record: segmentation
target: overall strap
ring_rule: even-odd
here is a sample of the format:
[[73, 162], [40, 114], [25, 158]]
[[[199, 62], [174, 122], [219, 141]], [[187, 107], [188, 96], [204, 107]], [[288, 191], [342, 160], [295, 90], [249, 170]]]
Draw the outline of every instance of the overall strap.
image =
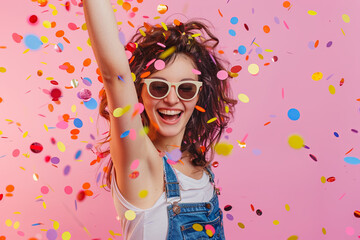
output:
[[179, 183], [175, 174], [172, 168], [167, 161], [168, 158], [167, 155], [164, 155], [163, 160], [164, 172], [164, 176], [165, 190], [167, 199], [173, 198], [174, 197], [178, 197], [180, 200], [180, 192]]

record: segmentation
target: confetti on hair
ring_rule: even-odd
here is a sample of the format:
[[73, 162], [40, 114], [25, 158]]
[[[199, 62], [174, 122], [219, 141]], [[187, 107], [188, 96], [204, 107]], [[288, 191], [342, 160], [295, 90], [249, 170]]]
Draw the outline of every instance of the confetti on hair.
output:
[[176, 48], [176, 46], [172, 46], [160, 54], [159, 58], [164, 60], [165, 59], [169, 56], [175, 52]]
[[166, 30], [164, 31], [168, 31], [168, 29], [165, 23], [163, 22], [161, 22], [161, 26]]
[[195, 33], [197, 34], [192, 34], [191, 37], [196, 37], [201, 36], [201, 33]]
[[139, 31], [141, 34], [141, 35], [145, 37], [146, 35], [146, 33], [141, 29], [139, 29]]
[[205, 112], [205, 109], [197, 105], [195, 107], [198, 111], [203, 112]]
[[192, 72], [197, 75], [201, 75], [201, 72], [200, 71], [196, 69], [192, 69]]
[[208, 123], [211, 123], [217, 120], [217, 118], [215, 117], [210, 119], [206, 122]]
[[157, 42], [157, 45], [162, 46], [160, 47], [166, 48], [166, 45], [163, 44], [159, 42]]
[[143, 73], [140, 75], [140, 78], [144, 78], [148, 77], [151, 73], [152, 72], [148, 71]]

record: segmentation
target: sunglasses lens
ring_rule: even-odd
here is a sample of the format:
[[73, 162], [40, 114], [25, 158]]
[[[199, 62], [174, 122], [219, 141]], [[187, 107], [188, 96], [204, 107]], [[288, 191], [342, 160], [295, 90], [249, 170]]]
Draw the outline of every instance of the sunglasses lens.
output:
[[190, 99], [195, 96], [196, 90], [197, 88], [195, 84], [191, 83], [184, 83], [180, 85], [178, 89], [178, 92], [181, 97], [185, 99]]
[[168, 89], [168, 85], [166, 83], [159, 81], [153, 81], [150, 85], [149, 87], [151, 95], [153, 95], [155, 97], [162, 97], [167, 93]]

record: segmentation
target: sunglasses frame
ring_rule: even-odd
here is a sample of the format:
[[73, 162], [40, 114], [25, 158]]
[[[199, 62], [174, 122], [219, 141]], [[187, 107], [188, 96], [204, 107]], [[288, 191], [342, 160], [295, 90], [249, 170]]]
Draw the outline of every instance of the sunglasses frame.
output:
[[[149, 94], [152, 98], [158, 99], [162, 99], [168, 96], [172, 86], [174, 85], [175, 87], [176, 93], [179, 99], [183, 100], [184, 101], [190, 101], [195, 98], [198, 94], [202, 87], [203, 83], [199, 81], [195, 81], [191, 80], [182, 81], [175, 83], [170, 82], [162, 79], [153, 78], [149, 78], [147, 79], [143, 79], [143, 81], [146, 85], [147, 86], [147, 90]], [[168, 90], [166, 94], [162, 97], [157, 97], [153, 96], [150, 92], [150, 84], [155, 81], [160, 81], [166, 83], [168, 86]], [[195, 84], [196, 88], [196, 92], [192, 98], [190, 99], [185, 99], [180, 96], [178, 92], [178, 87], [184, 83], [191, 83]]]

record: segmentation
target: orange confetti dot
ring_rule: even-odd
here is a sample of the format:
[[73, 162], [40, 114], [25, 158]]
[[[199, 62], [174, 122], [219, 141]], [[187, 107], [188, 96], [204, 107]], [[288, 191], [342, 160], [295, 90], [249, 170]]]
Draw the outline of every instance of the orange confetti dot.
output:
[[48, 108], [50, 112], [53, 112], [54, 108], [52, 104], [48, 104]]
[[63, 120], [66, 122], [68, 122], [68, 121], [70, 117], [68, 114], [64, 114], [63, 116]]
[[96, 72], [98, 75], [101, 75], [100, 69], [98, 68], [97, 67]]
[[152, 73], [149, 71], [142, 73], [140, 77], [141, 78], [146, 78], [147, 77]]
[[71, 139], [75, 140], [79, 138], [78, 137], [77, 135], [73, 135], [72, 134]]
[[142, 3], [144, 1], [142, 0], [137, 0], [138, 3]]
[[177, 19], [174, 19], [174, 23], [177, 27], [178, 26], [182, 23]]
[[66, 41], [69, 45], [70, 43], [70, 41], [65, 37], [63, 37], [64, 41]]
[[13, 194], [11, 193], [6, 193], [5, 196], [8, 197], [13, 197]]
[[13, 192], [14, 190], [14, 186], [13, 185], [9, 185], [6, 187], [6, 191], [9, 192]]
[[266, 66], [270, 65], [270, 63], [265, 63], [264, 66]]
[[89, 189], [90, 187], [90, 183], [87, 182], [82, 185], [83, 189]]
[[218, 53], [220, 54], [224, 54], [224, 51], [223, 50], [219, 50]]
[[122, 5], [123, 9], [127, 11], [131, 9], [131, 4], [127, 2], [124, 2]]
[[315, 48], [317, 48], [319, 44], [319, 40], [317, 40], [314, 45]]
[[139, 172], [137, 171], [132, 172], [130, 175], [129, 173], [129, 178], [134, 179], [138, 177], [139, 176]]
[[64, 31], [62, 30], [58, 30], [60, 31], [57, 31], [55, 35], [57, 36], [55, 37], [60, 37], [64, 36]]
[[56, 27], [56, 22], [51, 22], [51, 27], [54, 28]]
[[0, 240], [6, 240], [6, 237], [4, 236], [0, 236]]
[[219, 8], [218, 11], [221, 17], [223, 17], [222, 13], [221, 12]]
[[42, 70], [38, 70], [37, 73], [38, 76], [42, 76], [43, 74]]
[[157, 9], [158, 13], [163, 14], [165, 14], [168, 10], [168, 6], [163, 4], [159, 4], [157, 7]]
[[134, 28], [134, 26], [132, 22], [128, 21], [128, 24], [132, 27]]
[[0, 104], [3, 100], [0, 96]]
[[198, 111], [203, 112], [205, 112], [205, 109], [197, 105], [195, 107]]
[[109, 170], [107, 166], [106, 165], [103, 169], [104, 173], [107, 173]]
[[94, 193], [90, 190], [85, 190], [85, 195], [88, 196], [92, 196], [93, 194]]
[[270, 27], [266, 25], [263, 27], [263, 29], [265, 33], [269, 33], [270, 31]]
[[73, 129], [69, 132], [72, 134], [79, 134], [80, 130], [79, 132], [79, 129]]
[[136, 8], [135, 6], [132, 10], [133, 12], [137, 12], [138, 10], [137, 6]]
[[284, 1], [283, 3], [283, 7], [288, 8], [290, 6], [290, 2], [288, 1]]
[[75, 70], [74, 66], [72, 65], [71, 64], [68, 68], [68, 69], [65, 70], [69, 73], [73, 73]]
[[88, 58], [84, 60], [83, 65], [84, 66], [89, 66], [91, 64], [91, 60], [92, 59]]

